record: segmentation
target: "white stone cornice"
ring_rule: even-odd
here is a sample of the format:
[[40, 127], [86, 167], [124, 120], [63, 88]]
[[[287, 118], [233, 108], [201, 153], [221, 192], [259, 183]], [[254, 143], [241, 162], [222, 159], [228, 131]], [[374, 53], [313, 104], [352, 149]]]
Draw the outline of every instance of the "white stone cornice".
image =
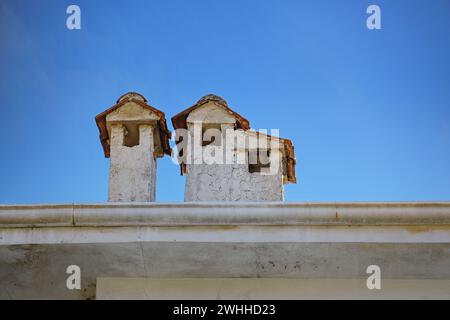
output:
[[97, 227], [120, 226], [299, 226], [344, 226], [409, 225], [450, 225], [450, 202], [403, 202], [381, 203], [369, 202], [327, 203], [227, 203], [114, 203], [92, 204], [53, 204], [31, 205], [0, 205], [0, 228], [61, 227]]

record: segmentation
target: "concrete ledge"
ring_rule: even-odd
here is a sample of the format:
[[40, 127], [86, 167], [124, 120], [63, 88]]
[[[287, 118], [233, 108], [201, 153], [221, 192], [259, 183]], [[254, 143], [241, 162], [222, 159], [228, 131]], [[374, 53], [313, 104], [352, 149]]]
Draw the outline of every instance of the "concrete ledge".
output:
[[17, 227], [28, 227], [51, 226], [57, 227], [72, 226], [74, 225], [74, 206], [70, 204], [56, 205], [48, 204], [50, 205], [0, 205], [0, 228]]
[[332, 225], [450, 225], [450, 202], [362, 203], [222, 203], [129, 203], [82, 204], [40, 205], [0, 205], [0, 228], [75, 227], [140, 226], [232, 226], [257, 225], [261, 226]]

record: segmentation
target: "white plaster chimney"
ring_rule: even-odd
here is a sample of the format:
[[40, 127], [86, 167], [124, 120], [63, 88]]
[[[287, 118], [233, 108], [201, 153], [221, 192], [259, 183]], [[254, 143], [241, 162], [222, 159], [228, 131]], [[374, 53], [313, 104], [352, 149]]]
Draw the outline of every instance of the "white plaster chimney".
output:
[[[207, 95], [200, 99], [196, 104], [172, 117], [172, 124], [176, 131], [177, 146], [180, 146], [180, 140], [184, 141], [181, 172], [186, 175], [185, 201], [284, 201], [284, 183], [296, 183], [294, 149], [290, 140], [268, 135], [250, 130], [249, 122], [239, 114], [229, 108], [227, 102], [222, 98], [215, 95]], [[218, 161], [223, 154], [221, 162], [206, 160], [205, 155], [211, 155]], [[210, 128], [215, 132], [214, 139], [210, 139]], [[188, 138], [182, 137], [179, 129], [183, 129]], [[232, 146], [233, 139], [241, 141]]]
[[170, 132], [168, 131], [164, 113], [147, 104], [147, 100], [138, 93], [131, 92], [121, 96], [115, 105], [95, 117], [100, 133], [100, 138], [105, 156], [110, 158], [110, 167], [108, 201], [113, 202], [155, 202], [156, 184], [156, 159], [170, 153], [170, 148], [169, 144]]

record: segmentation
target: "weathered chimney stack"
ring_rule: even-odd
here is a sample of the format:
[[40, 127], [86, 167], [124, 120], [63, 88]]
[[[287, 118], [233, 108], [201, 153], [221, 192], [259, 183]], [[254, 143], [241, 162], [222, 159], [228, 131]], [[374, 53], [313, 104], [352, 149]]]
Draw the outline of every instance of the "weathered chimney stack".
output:
[[169, 142], [170, 132], [168, 131], [164, 113], [147, 104], [147, 100], [138, 93], [131, 92], [121, 96], [115, 105], [95, 117], [100, 133], [100, 138], [105, 157], [110, 158], [109, 191], [108, 201], [113, 202], [155, 202], [156, 166], [156, 158], [163, 157], [165, 153], [170, 155], [170, 147]]
[[186, 175], [185, 201], [284, 201], [284, 190], [283, 185], [287, 183], [296, 183], [294, 149], [290, 140], [268, 135], [250, 130], [249, 121], [229, 108], [225, 100], [215, 95], [207, 95], [200, 99], [196, 104], [172, 117], [172, 123], [176, 131], [177, 147], [182, 147], [181, 164], [181, 173]]

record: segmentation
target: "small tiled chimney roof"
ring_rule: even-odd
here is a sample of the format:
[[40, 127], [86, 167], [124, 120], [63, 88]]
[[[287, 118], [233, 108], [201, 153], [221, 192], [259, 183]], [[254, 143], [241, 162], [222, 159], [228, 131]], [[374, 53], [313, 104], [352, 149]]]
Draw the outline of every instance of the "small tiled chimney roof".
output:
[[192, 111], [211, 101], [221, 106], [231, 115], [236, 119], [236, 129], [248, 130], [250, 127], [249, 121], [240, 115], [236, 112], [229, 108], [227, 103], [224, 99], [219, 96], [212, 94], [208, 94], [201, 98], [197, 103], [174, 116], [171, 119], [173, 126], [176, 129], [182, 128], [187, 129], [187, 124], [186, 122], [187, 118]]
[[164, 112], [161, 111], [147, 104], [147, 99], [139, 93], [133, 92], [129, 92], [119, 97], [119, 98], [114, 106], [97, 115], [95, 118], [96, 123], [98, 127], [100, 135], [100, 139], [104, 152], [105, 157], [109, 159], [110, 153], [110, 146], [109, 135], [106, 124], [106, 116], [120, 107], [129, 102], [133, 102], [144, 108], [149, 110], [156, 114], [160, 119], [157, 123], [158, 128], [160, 135], [163, 152], [169, 155], [171, 154], [171, 151], [169, 141], [171, 134], [167, 127], [167, 125]]

